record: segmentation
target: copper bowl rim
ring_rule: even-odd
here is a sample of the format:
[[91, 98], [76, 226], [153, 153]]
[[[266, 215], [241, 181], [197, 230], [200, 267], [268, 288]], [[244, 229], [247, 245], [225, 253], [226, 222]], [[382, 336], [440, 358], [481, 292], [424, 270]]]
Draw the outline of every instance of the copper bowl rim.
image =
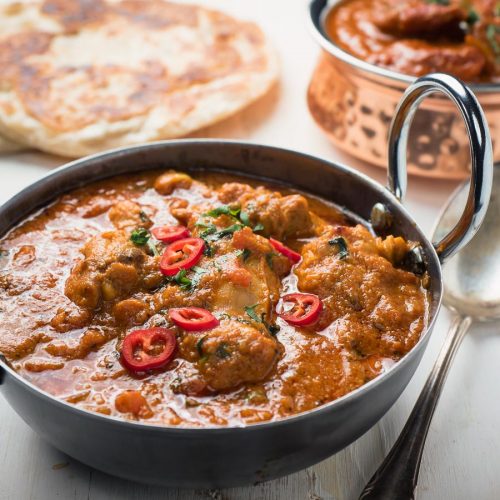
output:
[[[324, 21], [329, 12], [339, 3], [344, 0], [310, 0], [308, 7], [308, 25], [313, 37], [316, 41], [327, 53], [357, 69], [373, 75], [408, 85], [414, 82], [417, 78], [366, 62], [348, 53], [333, 43], [328, 36], [324, 28]], [[472, 83], [466, 82], [467, 86], [476, 94], [489, 94], [500, 93], [500, 83]]]

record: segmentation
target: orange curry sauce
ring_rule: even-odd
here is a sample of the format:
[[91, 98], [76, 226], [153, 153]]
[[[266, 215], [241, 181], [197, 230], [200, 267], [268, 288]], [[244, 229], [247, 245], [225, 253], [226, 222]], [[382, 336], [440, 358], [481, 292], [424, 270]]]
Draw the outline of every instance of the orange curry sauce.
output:
[[[427, 324], [427, 293], [420, 278], [400, 266], [411, 245], [399, 237], [376, 238], [366, 226], [356, 224], [332, 204], [293, 191], [217, 174], [189, 175], [169, 171], [119, 177], [96, 183], [67, 194], [17, 227], [0, 242], [0, 352], [23, 377], [50, 394], [85, 409], [108, 415], [166, 425], [193, 426], [241, 425], [277, 419], [318, 407], [356, 389], [387, 369], [414, 346]], [[150, 245], [131, 241], [133, 231], [180, 225], [188, 227], [191, 237], [205, 237], [207, 244], [202, 258], [180, 278], [163, 276], [158, 265], [167, 245], [150, 239], [160, 255], [156, 257]], [[174, 331], [177, 345], [174, 358], [161, 368], [139, 374], [125, 369], [121, 352], [124, 338], [135, 330], [166, 326]], [[318, 296], [323, 307], [311, 325], [293, 327], [275, 312], [287, 309], [280, 297], [297, 291]], [[208, 310], [220, 324], [206, 331], [187, 331], [173, 324], [168, 311], [174, 307], [198, 307]], [[301, 255], [296, 264], [269, 242], [272, 237]], [[231, 208], [236, 215], [207, 213], [222, 206]]]
[[433, 72], [449, 73], [468, 82], [500, 82], [500, 2], [496, 0], [403, 0], [396, 2], [389, 0], [344, 0], [337, 3], [327, 15], [325, 21], [325, 28], [332, 41], [343, 50], [364, 61], [412, 76], [420, 76]]

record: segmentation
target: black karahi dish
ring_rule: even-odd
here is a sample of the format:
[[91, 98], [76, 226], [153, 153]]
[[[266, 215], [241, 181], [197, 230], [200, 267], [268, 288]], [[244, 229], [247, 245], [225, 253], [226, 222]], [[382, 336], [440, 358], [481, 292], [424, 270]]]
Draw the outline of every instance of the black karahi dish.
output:
[[[484, 219], [490, 194], [493, 169], [491, 143], [482, 111], [472, 93], [456, 79], [445, 75], [431, 75], [417, 80], [406, 92], [395, 116], [389, 143], [389, 190], [352, 169], [307, 155], [268, 146], [217, 140], [185, 140], [159, 143], [117, 150], [82, 159], [62, 167], [25, 189], [0, 208], [0, 235], [4, 235], [31, 214], [49, 204], [58, 196], [96, 181], [120, 175], [167, 167], [190, 172], [226, 172], [283, 184], [334, 202], [365, 221], [370, 221], [373, 213], [390, 212], [391, 233], [417, 243], [412, 256], [428, 275], [429, 313], [428, 326], [413, 349], [386, 372], [348, 394], [315, 409], [279, 420], [237, 427], [197, 428], [181, 428], [128, 421], [87, 411], [52, 396], [21, 377], [5, 360], [0, 358], [0, 391], [15, 410], [40, 436], [62, 451], [86, 464], [111, 474], [145, 483], [184, 487], [228, 487], [259, 482], [285, 475], [319, 462], [353, 442], [378, 421], [394, 403], [405, 388], [418, 366], [426, 347], [439, 310], [443, 291], [441, 265], [471, 239]], [[406, 186], [405, 157], [408, 132], [414, 112], [422, 99], [433, 92], [443, 92], [455, 102], [464, 117], [471, 141], [472, 177], [468, 203], [460, 222], [440, 243], [432, 244], [401, 204]]]

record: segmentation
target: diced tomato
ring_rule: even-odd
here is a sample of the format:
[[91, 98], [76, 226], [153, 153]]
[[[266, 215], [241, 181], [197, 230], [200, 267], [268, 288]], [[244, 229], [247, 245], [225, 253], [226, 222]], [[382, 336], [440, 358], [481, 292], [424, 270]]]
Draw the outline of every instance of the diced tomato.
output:
[[184, 308], [180, 308], [170, 309], [169, 316], [173, 323], [187, 331], [199, 331], [211, 329], [219, 325], [219, 320], [209, 311], [205, 309], [196, 307], [186, 307]]
[[298, 263], [301, 259], [301, 255], [298, 253], [287, 247], [277, 240], [270, 238], [270, 243], [273, 247], [276, 250], [288, 258], [294, 264]]
[[292, 293], [282, 297], [284, 311], [278, 313], [279, 316], [288, 323], [295, 326], [305, 326], [313, 324], [318, 318], [323, 308], [322, 301], [316, 295], [303, 293]]
[[177, 343], [174, 331], [166, 328], [156, 328], [137, 330], [132, 332], [126, 336], [123, 342], [121, 353], [121, 360], [123, 365], [132, 372], [140, 372], [160, 368], [164, 366], [170, 362], [174, 356]]
[[182, 269], [188, 269], [194, 266], [198, 263], [202, 256], [205, 245], [204, 239], [199, 238], [187, 238], [178, 240], [167, 247], [160, 261], [160, 269], [163, 274], [167, 276], [172, 276]]
[[190, 233], [186, 227], [182, 226], [161, 226], [152, 229], [151, 231], [153, 235], [156, 239], [165, 243], [171, 243], [178, 240], [189, 237]]

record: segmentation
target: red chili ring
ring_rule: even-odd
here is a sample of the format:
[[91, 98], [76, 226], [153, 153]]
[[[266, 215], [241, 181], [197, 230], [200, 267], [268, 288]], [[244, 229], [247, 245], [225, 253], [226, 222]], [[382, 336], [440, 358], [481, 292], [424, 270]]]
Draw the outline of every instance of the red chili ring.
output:
[[182, 226], [161, 226], [152, 229], [151, 231], [153, 235], [156, 239], [165, 243], [171, 243], [178, 240], [189, 237], [190, 233], [186, 227]]
[[182, 269], [188, 269], [196, 265], [202, 256], [205, 245], [204, 239], [198, 238], [186, 238], [184, 239], [178, 240], [167, 247], [160, 261], [160, 269], [163, 274], [167, 276], [172, 276]]
[[321, 299], [315, 295], [304, 293], [293, 293], [282, 296], [282, 301], [292, 303], [295, 305], [288, 311], [278, 312], [279, 316], [288, 323], [295, 326], [306, 326], [314, 323], [318, 318], [323, 308]]
[[196, 307], [186, 307], [184, 308], [180, 308], [170, 309], [169, 316], [173, 323], [187, 331], [199, 331], [211, 329], [219, 325], [219, 320], [209, 311], [205, 309]]
[[298, 263], [301, 259], [301, 255], [286, 246], [279, 241], [271, 238], [269, 240], [273, 248], [285, 256], [294, 264]]
[[[174, 356], [177, 343], [174, 331], [166, 328], [155, 328], [136, 330], [127, 335], [123, 342], [121, 353], [121, 360], [123, 365], [128, 369], [134, 372], [140, 372], [160, 368], [168, 364]], [[158, 347], [162, 347], [161, 351], [157, 353]]]

